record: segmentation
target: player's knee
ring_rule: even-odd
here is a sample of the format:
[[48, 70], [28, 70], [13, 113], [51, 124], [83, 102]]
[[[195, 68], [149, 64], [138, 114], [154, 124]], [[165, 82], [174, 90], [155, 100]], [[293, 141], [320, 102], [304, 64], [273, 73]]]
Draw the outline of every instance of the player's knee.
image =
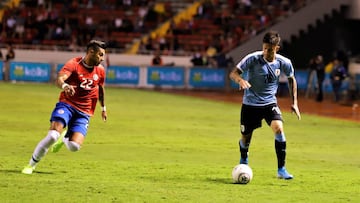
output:
[[281, 120], [274, 120], [270, 123], [272, 124], [270, 125], [272, 130], [273, 130], [274, 133], [279, 134], [283, 132], [283, 124]]
[[80, 150], [81, 146], [80, 144], [73, 141], [68, 141], [70, 142], [65, 143], [67, 148], [69, 149], [69, 151], [75, 152]]
[[249, 143], [251, 141], [252, 135], [252, 131], [246, 134], [242, 134], [242, 139], [244, 143]]
[[283, 133], [283, 126], [281, 125], [272, 125], [271, 127], [273, 131], [275, 134], [279, 134]]
[[246, 128], [243, 124], [242, 126], [241, 124], [240, 129], [242, 136], [246, 138], [251, 137], [253, 131], [254, 130], [250, 128]]
[[51, 142], [56, 142], [60, 136], [60, 133], [58, 131], [54, 130], [49, 130], [48, 132], [48, 136], [51, 140]]

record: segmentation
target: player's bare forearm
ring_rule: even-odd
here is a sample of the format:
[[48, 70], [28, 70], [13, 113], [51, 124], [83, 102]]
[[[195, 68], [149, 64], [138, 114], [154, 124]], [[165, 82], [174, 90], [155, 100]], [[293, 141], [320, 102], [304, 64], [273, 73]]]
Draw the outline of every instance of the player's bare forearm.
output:
[[289, 90], [291, 98], [292, 98], [293, 104], [296, 104], [297, 106], [297, 83], [295, 77], [290, 77], [288, 78], [289, 86]]
[[234, 81], [235, 83], [239, 84], [239, 89], [246, 89], [251, 87], [252, 86], [248, 83], [249, 82], [245, 80], [241, 77], [242, 71], [235, 67], [230, 73], [229, 75], [230, 79]]
[[236, 67], [234, 68], [233, 68], [229, 75], [230, 79], [235, 82], [238, 83], [238, 80], [239, 82], [241, 78], [239, 73], [238, 72]]
[[104, 97], [105, 93], [105, 90], [103, 86], [99, 86], [99, 101], [101, 106], [104, 107], [105, 105], [105, 97], [104, 99], [105, 95]]
[[73, 86], [68, 84], [64, 81], [70, 77], [68, 75], [64, 74], [59, 74], [59, 75], [56, 81], [56, 85], [60, 88], [63, 89], [63, 90], [67, 96], [73, 96], [75, 93], [75, 88], [77, 88]]
[[56, 85], [60, 88], [64, 88], [62, 87], [65, 82], [65, 80], [69, 77], [65, 74], [59, 74], [56, 81]]
[[107, 120], [107, 113], [105, 103], [104, 97], [105, 93], [105, 91], [104, 87], [100, 85], [99, 88], [99, 100], [101, 107], [101, 115], [104, 122]]
[[290, 95], [292, 99], [292, 103], [291, 108], [292, 112], [294, 112], [299, 120], [301, 119], [301, 115], [298, 107], [297, 92], [297, 83], [295, 78], [294, 76], [289, 78], [288, 77], [289, 87]]

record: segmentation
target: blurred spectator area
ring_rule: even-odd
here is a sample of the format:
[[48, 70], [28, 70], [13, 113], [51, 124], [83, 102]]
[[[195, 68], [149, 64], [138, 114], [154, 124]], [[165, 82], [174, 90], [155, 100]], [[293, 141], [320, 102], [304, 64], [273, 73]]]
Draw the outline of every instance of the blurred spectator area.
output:
[[4, 14], [5, 10], [10, 9], [16, 7], [20, 4], [20, 0], [1, 0], [0, 3], [0, 22], [2, 21]]
[[43, 0], [22, 0], [18, 7], [5, 9], [2, 21], [1, 32], [1, 37], [0, 39], [2, 43], [11, 43], [18, 47], [26, 48], [33, 49], [31, 48], [51, 49], [55, 48], [69, 50], [74, 50], [84, 46], [91, 38], [100, 38], [110, 42], [111, 48], [121, 50], [125, 49], [127, 44], [131, 44], [133, 40], [147, 33], [159, 24], [172, 16], [171, 10], [165, 9], [160, 13], [156, 10], [158, 6], [157, 2], [142, 0]]
[[[90, 39], [99, 38], [109, 42], [111, 52], [123, 52], [131, 47], [135, 41], [141, 40], [143, 36], [151, 36], [150, 33], [165, 22], [170, 20], [170, 25], [165, 34], [149, 37], [142, 41], [137, 53], [151, 54], [156, 50], [162, 50], [164, 54], [184, 55], [197, 50], [206, 50], [211, 53], [226, 52], [232, 49], [256, 34], [256, 33], [304, 5], [306, 0], [217, 0], [203, 0], [199, 1], [187, 0], [174, 0], [85, 0], [16, 0], [21, 2], [17, 7], [7, 7], [3, 9], [3, 16], [0, 29], [0, 43], [12, 43], [16, 48], [33, 49], [55, 49], [72, 51], [82, 49]], [[195, 15], [175, 23], [172, 18], [194, 2], [201, 2]]]
[[213, 55], [217, 53], [227, 52], [254, 36], [265, 28], [274, 24], [297, 10], [305, 5], [306, 0], [243, 0], [239, 1], [233, 0], [203, 0], [197, 9], [197, 13], [193, 16], [176, 22], [171, 20], [169, 28], [165, 36], [156, 36], [146, 41], [142, 42], [138, 53], [148, 53], [158, 49], [162, 50], [164, 55], [168, 54], [177, 55], [181, 55], [193, 52], [199, 50], [204, 50]]

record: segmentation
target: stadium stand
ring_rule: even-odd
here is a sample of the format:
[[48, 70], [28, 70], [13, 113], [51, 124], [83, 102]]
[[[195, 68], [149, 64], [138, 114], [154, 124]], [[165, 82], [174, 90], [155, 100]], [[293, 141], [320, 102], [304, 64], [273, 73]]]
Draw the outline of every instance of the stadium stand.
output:
[[155, 26], [162, 23], [167, 18], [171, 18], [171, 14], [167, 8], [166, 12], [161, 14], [157, 13], [157, 3], [139, 0], [135, 1], [94, 0], [86, 0], [82, 1], [72, 0], [53, 0], [49, 1], [23, 0], [18, 7], [4, 10], [4, 17], [2, 21], [2, 28], [1, 32], [3, 36], [0, 41], [3, 43], [11, 43], [19, 47], [31, 49], [53, 49], [53, 48], [73, 50], [83, 46], [90, 38], [102, 38], [110, 42], [114, 49], [124, 50], [127, 44], [132, 43], [133, 39], [149, 32]]
[[[256, 0], [235, 1], [231, 0], [207, 0], [197, 1], [187, 0], [183, 1], [169, 0], [156, 0], [152, 1], [138, 0], [117, 1], [113, 0], [51, 0], [47, 1], [29, 0], [8, 0], [7, 2], [18, 2], [15, 7], [3, 7], [3, 13], [0, 42], [4, 44], [10, 43], [19, 48], [28, 49], [61, 50], [72, 51], [81, 49], [90, 38], [101, 38], [108, 41], [110, 46], [110, 52], [123, 53], [131, 49], [133, 53], [151, 54], [156, 50], [161, 49], [165, 54], [182, 55], [188, 55], [195, 50], [206, 50], [211, 53], [227, 52], [253, 36], [261, 30], [277, 21], [283, 17], [305, 5], [306, 0], [276, 0], [272, 1]], [[183, 12], [190, 10], [195, 12]], [[160, 32], [154, 32], [160, 28]]]

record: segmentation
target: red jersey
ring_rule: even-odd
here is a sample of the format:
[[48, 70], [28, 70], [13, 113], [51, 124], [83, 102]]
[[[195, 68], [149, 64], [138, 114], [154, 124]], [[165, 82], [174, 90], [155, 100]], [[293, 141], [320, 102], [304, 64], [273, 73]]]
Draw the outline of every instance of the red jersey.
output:
[[72, 96], [66, 96], [63, 90], [60, 94], [59, 101], [64, 102], [69, 104], [80, 111], [92, 116], [94, 113], [95, 108], [98, 101], [99, 93], [99, 85], [104, 87], [105, 76], [105, 72], [104, 68], [101, 64], [98, 66], [94, 66], [93, 69], [89, 69], [84, 66], [82, 60], [84, 59], [81, 57], [76, 57], [67, 62], [62, 68], [59, 72], [68, 75], [69, 77], [65, 82], [70, 85], [75, 87], [75, 94]]

